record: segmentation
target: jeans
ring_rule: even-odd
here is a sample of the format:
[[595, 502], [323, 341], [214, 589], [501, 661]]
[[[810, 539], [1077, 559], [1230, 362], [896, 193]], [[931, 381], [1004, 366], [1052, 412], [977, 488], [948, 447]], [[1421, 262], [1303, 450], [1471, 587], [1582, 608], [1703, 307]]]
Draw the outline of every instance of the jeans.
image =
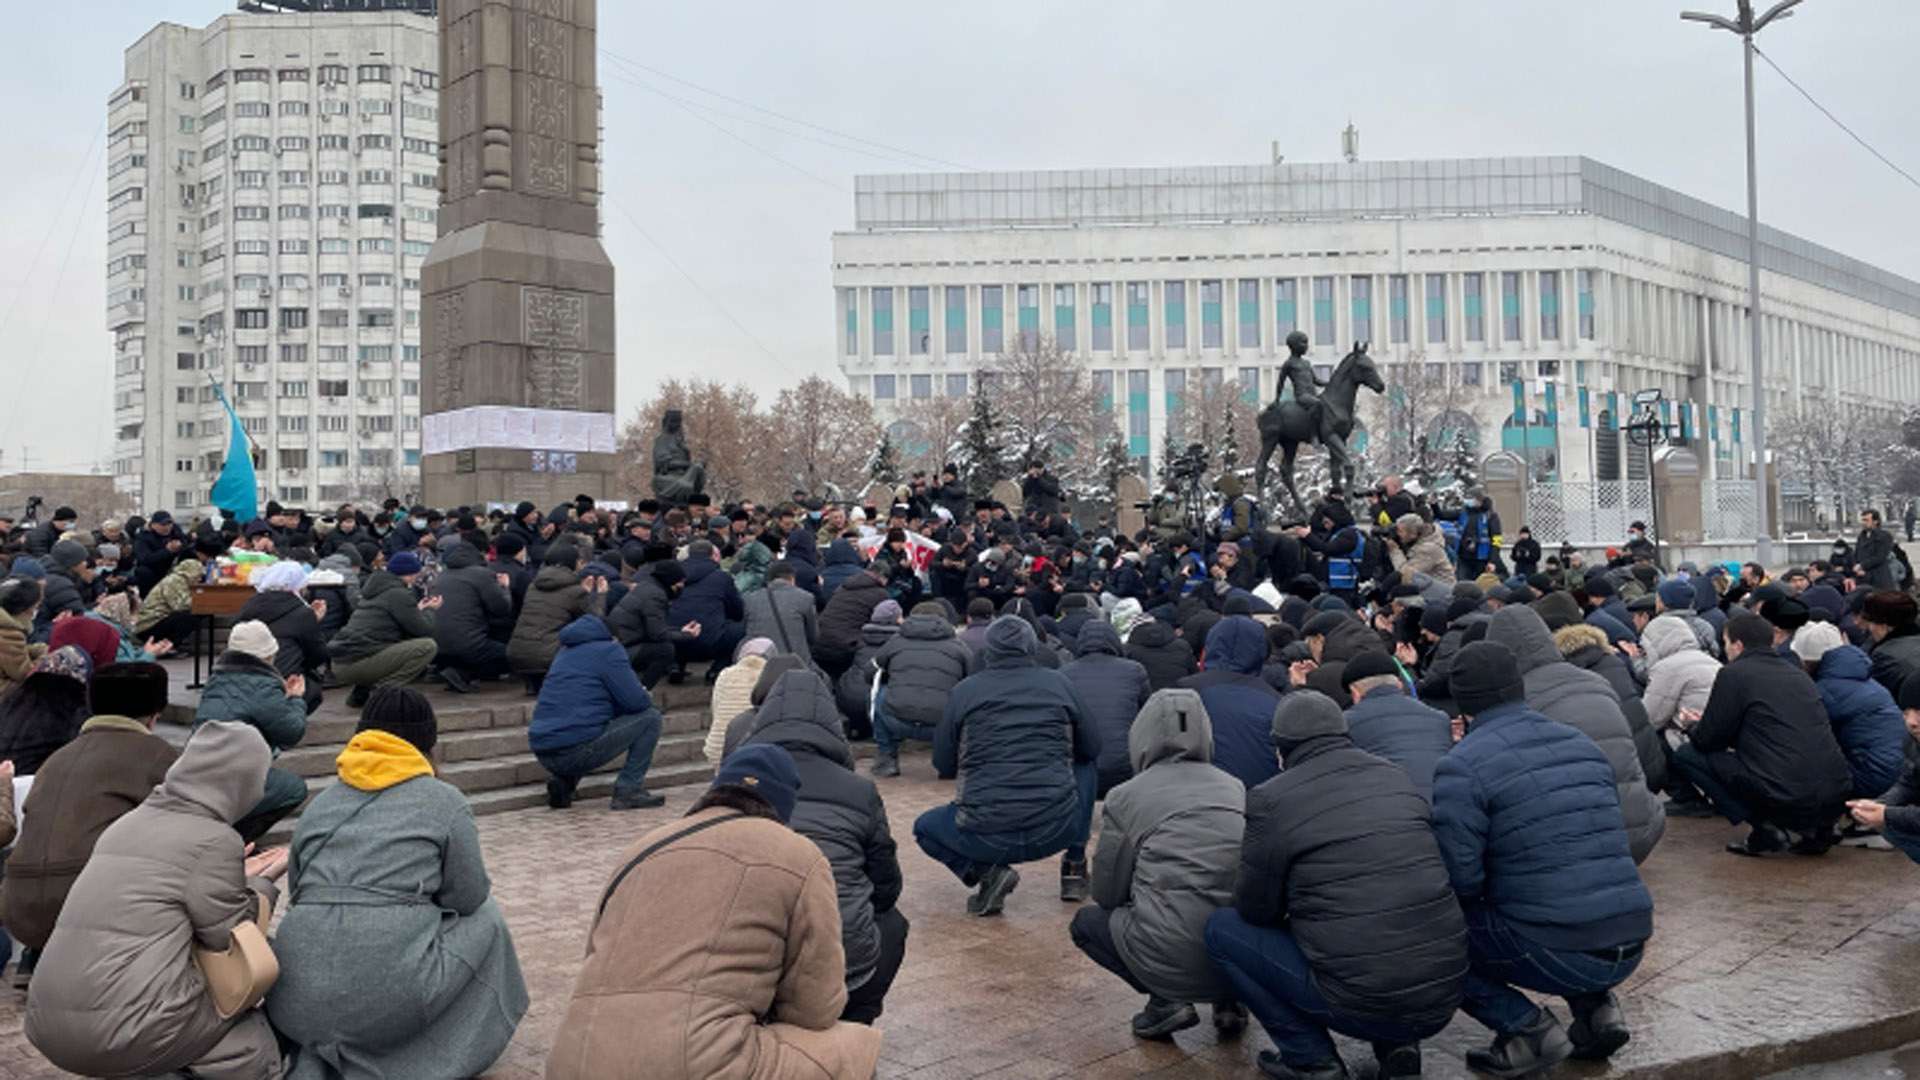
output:
[[880, 956], [876, 967], [866, 982], [850, 991], [841, 1019], [849, 1022], [870, 1025], [883, 1014], [884, 999], [902, 965], [910, 923], [895, 907], [875, 914], [875, 922], [880, 936]]
[[244, 842], [253, 843], [263, 836], [278, 822], [296, 810], [305, 802], [308, 792], [305, 780], [292, 772], [271, 766], [267, 773], [263, 798], [232, 826]]
[[1592, 951], [1547, 948], [1524, 937], [1485, 904], [1463, 904], [1469, 939], [1469, 970], [1461, 1010], [1500, 1036], [1510, 1035], [1535, 1022], [1539, 1011], [1530, 999], [1513, 988], [1517, 986], [1564, 998], [1577, 1014], [1598, 1004], [1605, 994], [1630, 976], [1643, 956], [1643, 943]]
[[1905, 831], [1888, 824], [1881, 829], [1881, 835], [1892, 845], [1916, 863], [1920, 863], [1920, 834]]
[[1223, 908], [1210, 915], [1204, 932], [1208, 954], [1241, 1001], [1269, 1035], [1287, 1066], [1302, 1068], [1335, 1060], [1338, 1054], [1328, 1030], [1358, 1039], [1390, 1045], [1412, 1044], [1439, 1031], [1432, 1025], [1415, 1026], [1391, 1017], [1361, 1017], [1336, 1012], [1325, 1000], [1314, 980], [1310, 964], [1289, 929], [1249, 925], [1234, 908]]
[[1115, 945], [1111, 927], [1112, 910], [1090, 905], [1077, 911], [1070, 925], [1070, 936], [1075, 946], [1098, 965], [1119, 977], [1138, 993], [1153, 997], [1153, 992], [1132, 973]]
[[1733, 751], [1720, 751], [1710, 755], [1704, 754], [1689, 743], [1683, 743], [1672, 752], [1671, 766], [1704, 795], [1715, 809], [1735, 825], [1754, 818], [1753, 810], [1732, 789], [1744, 771]]
[[645, 790], [645, 781], [662, 728], [662, 718], [657, 709], [649, 708], [643, 712], [612, 718], [599, 735], [582, 743], [556, 750], [535, 751], [536, 760], [557, 779], [574, 783], [625, 753], [626, 759], [615, 781], [614, 796], [638, 793]]
[[885, 706], [885, 689], [883, 685], [876, 697], [873, 710], [873, 735], [877, 751], [888, 756], [896, 755], [902, 742], [911, 739], [932, 743], [937, 729], [937, 725], [915, 723], [898, 719]]
[[715, 631], [709, 631], [700, 639], [675, 643], [677, 658], [681, 664], [704, 660], [711, 661], [711, 670], [715, 672], [723, 670], [732, 663], [734, 653], [744, 638], [744, 624], [737, 622], [726, 622]]
[[915, 839], [925, 854], [951, 869], [967, 886], [977, 884], [980, 874], [990, 867], [1036, 861], [1063, 851], [1067, 860], [1083, 860], [1089, 833], [1097, 774], [1092, 762], [1074, 765], [1079, 802], [1075, 816], [1031, 830], [992, 834], [966, 830], [957, 825], [958, 806], [950, 803], [921, 814], [914, 824]]
[[437, 667], [454, 669], [472, 678], [491, 679], [508, 673], [510, 668], [504, 643], [488, 639], [472, 650], [460, 652], [440, 651], [436, 658]]
[[628, 653], [632, 667], [645, 687], [650, 690], [673, 669], [677, 661], [675, 648], [671, 642], [644, 642], [628, 648]]

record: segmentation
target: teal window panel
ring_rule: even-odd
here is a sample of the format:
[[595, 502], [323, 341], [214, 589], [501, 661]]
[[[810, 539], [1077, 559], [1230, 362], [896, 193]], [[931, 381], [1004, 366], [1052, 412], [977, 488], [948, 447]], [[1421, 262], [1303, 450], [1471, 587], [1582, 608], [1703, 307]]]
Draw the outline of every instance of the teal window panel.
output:
[[1222, 304], [1218, 302], [1205, 302], [1202, 306], [1203, 321], [1210, 325], [1220, 325], [1222, 318]]
[[1483, 300], [1481, 295], [1469, 292], [1464, 298], [1464, 309], [1467, 316], [1471, 318], [1476, 318], [1483, 315]]
[[1518, 316], [1520, 311], [1520, 298], [1516, 292], [1509, 291], [1502, 294], [1502, 310], [1504, 316]]
[[1314, 315], [1316, 323], [1325, 322], [1331, 322], [1333, 315], [1333, 302], [1329, 300], [1315, 300], [1314, 305]]
[[1431, 295], [1426, 298], [1426, 318], [1430, 321], [1440, 321], [1444, 319], [1445, 311], [1445, 297]]
[[1351, 316], [1355, 329], [1355, 334], [1363, 338], [1367, 335], [1364, 328], [1371, 326], [1371, 299], [1356, 299], [1351, 302]]
[[946, 309], [945, 320], [947, 330], [951, 333], [958, 333], [963, 332], [966, 326], [967, 313], [965, 309], [949, 305]]
[[1149, 438], [1144, 435], [1135, 435], [1128, 438], [1128, 449], [1130, 456], [1139, 457], [1148, 455], [1150, 451]]
[[1185, 320], [1185, 306], [1183, 301], [1166, 304], [1165, 321], [1170, 326], [1184, 326]]
[[878, 309], [874, 310], [874, 326], [876, 333], [889, 334], [893, 331], [893, 315], [890, 309]]
[[924, 308], [912, 308], [909, 312], [909, 330], [916, 333], [927, 331], [930, 326], [930, 312]]
[[1003, 308], [996, 306], [985, 306], [982, 311], [983, 328], [993, 330], [1003, 329]]
[[1578, 403], [1578, 419], [1579, 425], [1582, 429], [1591, 428], [1590, 399], [1589, 389], [1583, 386], [1578, 389], [1577, 395]]
[[1112, 323], [1112, 309], [1110, 304], [1096, 303], [1092, 306], [1091, 317], [1092, 325], [1098, 327], [1110, 327]]
[[1258, 305], [1257, 301], [1242, 301], [1239, 305], [1239, 321], [1243, 324], [1257, 323], [1259, 319]]
[[1037, 308], [1020, 308], [1018, 314], [1019, 329], [1023, 331], [1037, 331], [1039, 327], [1039, 313]]
[[1279, 333], [1283, 336], [1298, 328], [1297, 313], [1297, 302], [1291, 299], [1287, 299], [1276, 302], [1276, 322]]
[[1707, 436], [1710, 441], [1719, 441], [1719, 420], [1717, 406], [1709, 405], [1707, 409], [1708, 423], [1708, 431]]
[[1127, 318], [1131, 326], [1142, 326], [1148, 321], [1148, 308], [1146, 304], [1129, 304], [1127, 308]]
[[1741, 410], [1737, 407], [1732, 410], [1731, 419], [1731, 441], [1738, 443], [1742, 442], [1741, 429]]
[[1054, 313], [1055, 317], [1054, 322], [1056, 330], [1073, 328], [1075, 321], [1075, 309], [1071, 306], [1056, 306]]

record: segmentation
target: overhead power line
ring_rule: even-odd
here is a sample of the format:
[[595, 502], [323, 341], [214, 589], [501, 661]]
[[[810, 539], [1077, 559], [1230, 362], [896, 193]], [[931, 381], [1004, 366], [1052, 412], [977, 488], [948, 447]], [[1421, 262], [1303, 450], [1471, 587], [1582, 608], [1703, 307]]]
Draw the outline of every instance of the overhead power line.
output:
[[[851, 190], [845, 186], [811, 171], [742, 136], [686, 104], [683, 100], [671, 95], [661, 94], [687, 114], [756, 152], [813, 181], [842, 194], [851, 194]], [[649, 89], [655, 89], [637, 81], [612, 73], [624, 81], [630, 81]]]
[[1752, 50], [1796, 91], [1837, 127], [1889, 168], [1915, 187], [1920, 189], [1920, 179], [1894, 162], [1846, 124], [1789, 75], [1769, 56], [1755, 45]]
[[728, 308], [671, 254], [639, 221], [623, 204], [615, 203], [603, 197], [603, 201], [608, 205], [613, 206], [656, 252], [719, 312], [724, 317], [771, 360], [778, 363], [780, 358]]

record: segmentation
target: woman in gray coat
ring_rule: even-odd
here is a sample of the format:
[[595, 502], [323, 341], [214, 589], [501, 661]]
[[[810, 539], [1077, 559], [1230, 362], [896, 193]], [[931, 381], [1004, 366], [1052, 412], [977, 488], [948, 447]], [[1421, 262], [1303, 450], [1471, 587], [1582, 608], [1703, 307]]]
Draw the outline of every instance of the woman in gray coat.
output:
[[289, 877], [290, 906], [274, 939], [283, 972], [266, 1005], [277, 1030], [296, 1045], [289, 1076], [298, 1079], [472, 1077], [485, 1071], [506, 1048], [529, 1002], [507, 925], [493, 901], [470, 808], [458, 789], [434, 777], [428, 759], [437, 737], [431, 704], [410, 688], [384, 688], [373, 694], [337, 766], [340, 780], [317, 796], [297, 821]]
[[[263, 795], [270, 751], [258, 731], [245, 723], [215, 721], [200, 725], [152, 795], [103, 831], [63, 908], [31, 982], [24, 1027], [29, 1041], [58, 1068], [83, 1075], [112, 1078], [187, 1073], [208, 1080], [277, 1080], [282, 1074], [280, 1053], [266, 1016], [257, 1008], [223, 1021], [219, 1016], [189, 947], [225, 950], [236, 925], [257, 917], [261, 897], [271, 906], [276, 894], [271, 881], [286, 870], [284, 850], [247, 857], [233, 826]], [[119, 670], [152, 668], [164, 704], [166, 674], [151, 663], [103, 668], [102, 679]]]

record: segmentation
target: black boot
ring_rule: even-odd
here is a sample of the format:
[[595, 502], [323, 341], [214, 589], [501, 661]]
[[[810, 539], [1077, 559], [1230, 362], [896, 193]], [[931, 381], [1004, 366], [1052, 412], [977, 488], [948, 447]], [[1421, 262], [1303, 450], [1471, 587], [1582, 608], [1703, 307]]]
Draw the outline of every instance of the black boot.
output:
[[1060, 897], [1063, 902], [1076, 903], [1085, 901], [1089, 894], [1089, 880], [1088, 865], [1085, 859], [1075, 860], [1063, 859], [1060, 876]]
[[1404, 1044], [1376, 1043], [1371, 1044], [1378, 1065], [1377, 1080], [1401, 1080], [1422, 1076], [1421, 1050], [1418, 1043]]
[[568, 809], [572, 804], [578, 780], [573, 778], [551, 777], [546, 783], [547, 803], [550, 808], [558, 810]]
[[1729, 842], [1726, 846], [1727, 851], [1739, 855], [1756, 858], [1779, 854], [1788, 851], [1790, 840], [1786, 833], [1777, 827], [1766, 823], [1756, 822], [1745, 840]]
[[1349, 1075], [1342, 1062], [1337, 1056], [1329, 1061], [1317, 1063], [1307, 1066], [1288, 1066], [1276, 1051], [1261, 1051], [1257, 1057], [1257, 1065], [1263, 1075], [1274, 1080], [1345, 1080]]
[[1002, 913], [1006, 896], [1012, 892], [1019, 882], [1019, 873], [1012, 866], [996, 865], [989, 868], [980, 875], [978, 891], [967, 900], [968, 913], [977, 916], [994, 916]]
[[1514, 1078], [1526, 1076], [1548, 1069], [1571, 1056], [1573, 1048], [1569, 1039], [1550, 1009], [1541, 1008], [1535, 1021], [1527, 1027], [1510, 1035], [1497, 1037], [1487, 1050], [1470, 1050], [1466, 1056], [1467, 1065], [1474, 1071], [1501, 1078]]
[[1198, 1025], [1200, 1021], [1196, 1009], [1190, 1004], [1170, 1001], [1151, 995], [1144, 1009], [1133, 1017], [1131, 1023], [1132, 1032], [1136, 1038], [1160, 1041], [1171, 1041], [1173, 1034]]
[[610, 810], [621, 811], [657, 808], [665, 804], [664, 796], [641, 789], [628, 792], [615, 791], [610, 802]]
[[1568, 1030], [1568, 1037], [1573, 1046], [1572, 1057], [1579, 1060], [1594, 1061], [1605, 1060], [1628, 1043], [1630, 1034], [1616, 998], [1610, 993], [1569, 1001], [1573, 1014], [1573, 1021]]
[[354, 709], [358, 709], [365, 706], [370, 697], [370, 687], [363, 685], [357, 685], [352, 688], [346, 700], [347, 707]]
[[470, 694], [475, 692], [477, 688], [464, 672], [457, 668], [449, 666], [439, 669], [439, 677], [451, 691], [460, 694]]
[[1218, 1039], [1231, 1040], [1239, 1037], [1247, 1027], [1249, 1016], [1244, 1006], [1236, 1002], [1224, 1002], [1213, 1005], [1212, 1018]]

